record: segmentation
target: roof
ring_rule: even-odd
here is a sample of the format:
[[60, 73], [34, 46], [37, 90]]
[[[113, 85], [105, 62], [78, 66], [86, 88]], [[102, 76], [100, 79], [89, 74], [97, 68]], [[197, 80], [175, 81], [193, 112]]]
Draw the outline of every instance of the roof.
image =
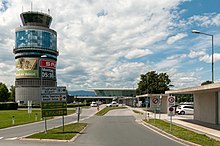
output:
[[214, 84], [203, 85], [194, 87], [186, 88], [179, 89], [166, 91], [165, 93], [168, 94], [192, 94], [198, 92], [209, 92], [216, 91], [220, 91], [220, 83], [212, 83]]
[[107, 91], [112, 90], [110, 91], [115, 90], [120, 90], [121, 91], [126, 90], [130, 90], [135, 91], [137, 89], [133, 88], [91, 88], [91, 90], [103, 90]]
[[160, 96], [168, 96], [168, 94], [144, 94], [142, 95], [137, 95], [136, 97], [140, 98], [141, 97], [147, 97]]

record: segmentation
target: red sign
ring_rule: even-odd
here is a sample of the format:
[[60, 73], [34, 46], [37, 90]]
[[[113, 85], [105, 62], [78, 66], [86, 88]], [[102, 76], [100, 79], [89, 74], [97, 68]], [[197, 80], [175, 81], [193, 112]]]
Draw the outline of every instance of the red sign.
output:
[[155, 105], [156, 104], [159, 102], [158, 98], [153, 98], [152, 101]]
[[56, 69], [56, 62], [55, 61], [47, 60], [40, 60], [40, 67], [51, 68]]
[[173, 107], [169, 107], [169, 111], [171, 112], [175, 109]]
[[169, 104], [170, 103], [174, 103], [175, 100], [173, 96], [170, 96], [168, 99]]

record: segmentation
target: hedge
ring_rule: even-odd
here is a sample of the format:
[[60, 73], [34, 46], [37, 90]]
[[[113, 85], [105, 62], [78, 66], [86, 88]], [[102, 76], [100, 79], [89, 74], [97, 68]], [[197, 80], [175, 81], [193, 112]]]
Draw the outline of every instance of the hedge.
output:
[[12, 102], [0, 102], [0, 110], [17, 110], [18, 106], [18, 103]]

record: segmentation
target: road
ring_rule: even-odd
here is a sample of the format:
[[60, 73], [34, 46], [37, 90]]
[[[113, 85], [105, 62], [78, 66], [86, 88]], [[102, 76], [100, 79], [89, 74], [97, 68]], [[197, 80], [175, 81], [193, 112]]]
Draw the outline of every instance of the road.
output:
[[[157, 146], [161, 145], [166, 146], [180, 146], [184, 145], [162, 136], [159, 134], [152, 131], [141, 124], [136, 122], [131, 110], [127, 109], [114, 110], [110, 112], [104, 116], [100, 117], [96, 116], [91, 117], [89, 116], [93, 115], [96, 109], [92, 108], [93, 109], [88, 109], [83, 111], [83, 117], [86, 118], [85, 122], [87, 122], [88, 126], [84, 132], [73, 142], [60, 142], [36, 140], [29, 140], [7, 139], [0, 139], [0, 146], [30, 146], [28, 145], [35, 146], [56, 146], [61, 145], [84, 146], [147, 146], [145, 145], [153, 146]], [[3, 130], [0, 130], [0, 135], [4, 134], [9, 137], [12, 136], [18, 137], [25, 136], [23, 135], [32, 133], [26, 131], [26, 127], [36, 127], [32, 129], [35, 129], [36, 131], [37, 125], [39, 129], [44, 130], [43, 123], [38, 123], [42, 125], [32, 124], [28, 126], [24, 126], [18, 127], [22, 129], [16, 129], [11, 128]], [[71, 120], [73, 121], [76, 116], [69, 116], [65, 121]], [[57, 122], [61, 124], [60, 118], [55, 120], [51, 120], [55, 123]], [[5, 131], [10, 131], [14, 131], [14, 133]]]

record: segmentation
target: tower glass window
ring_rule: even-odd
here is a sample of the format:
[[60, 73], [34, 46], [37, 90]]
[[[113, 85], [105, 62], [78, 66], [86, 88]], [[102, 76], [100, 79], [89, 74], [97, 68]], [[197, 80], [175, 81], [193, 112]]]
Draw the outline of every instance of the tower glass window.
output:
[[57, 36], [54, 34], [50, 32], [39, 30], [21, 30], [16, 32], [16, 48], [29, 47], [35, 47], [43, 49], [57, 50]]

